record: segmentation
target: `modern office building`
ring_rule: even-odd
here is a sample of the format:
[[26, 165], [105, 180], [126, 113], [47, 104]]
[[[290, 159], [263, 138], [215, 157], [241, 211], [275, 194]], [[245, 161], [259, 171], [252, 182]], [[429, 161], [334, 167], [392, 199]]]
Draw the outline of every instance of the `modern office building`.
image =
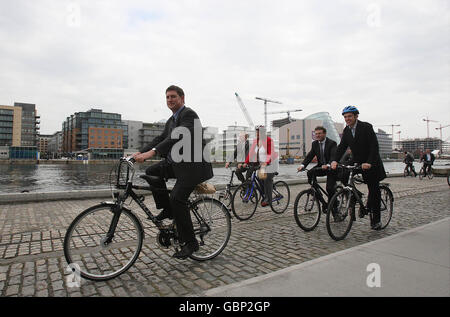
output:
[[62, 132], [63, 138], [62, 147], [62, 151], [70, 156], [79, 153], [85, 154], [89, 152], [89, 157], [93, 159], [107, 158], [116, 159], [123, 155], [123, 149], [128, 147], [128, 128], [126, 124], [121, 121], [121, 114], [104, 112], [100, 109], [92, 109], [86, 112], [78, 112], [72, 115], [65, 120], [62, 125]]
[[[19, 159], [26, 158], [35, 159], [37, 156], [37, 138], [39, 127], [39, 117], [36, 112], [36, 108], [34, 104], [20, 103], [15, 103], [14, 106], [0, 105], [0, 146], [14, 147], [14, 149], [9, 148], [8, 153], [10, 159]], [[3, 151], [2, 158], [6, 156], [6, 151]]]
[[21, 114], [22, 118], [21, 123], [21, 146], [30, 147], [37, 146], [37, 137], [39, 133], [40, 128], [39, 123], [40, 125], [40, 116], [37, 115], [36, 107], [35, 104], [23, 103], [19, 103], [15, 102], [14, 107], [22, 108]]
[[38, 152], [40, 153], [40, 157], [42, 157], [45, 155], [47, 156], [49, 153], [49, 143], [52, 137], [52, 135], [44, 135], [40, 134], [39, 136], [38, 134], [38, 145], [37, 143]]
[[21, 134], [22, 112], [22, 108], [18, 107], [0, 105], [0, 146], [21, 146]]
[[416, 156], [423, 152], [427, 149], [434, 150], [440, 150], [442, 145], [443, 151], [446, 147], [445, 144], [438, 138], [418, 138], [414, 139], [409, 139], [398, 141], [396, 141], [396, 147], [398, 150], [405, 151], [412, 153]]
[[282, 126], [278, 129], [279, 147], [279, 153], [282, 158], [284, 156], [303, 157], [311, 150], [312, 143], [315, 139], [315, 133], [314, 129], [318, 126], [323, 126], [327, 131], [327, 137], [339, 143], [345, 124], [333, 122], [328, 112], [321, 112], [309, 116], [303, 119], [297, 119], [288, 124]]
[[128, 141], [127, 143], [128, 145], [127, 149], [130, 149], [137, 150], [141, 148], [141, 145], [139, 141], [140, 139], [140, 131], [143, 127], [143, 122], [141, 121], [123, 120], [123, 124], [124, 123], [127, 125], [128, 133]]
[[379, 151], [381, 158], [390, 158], [392, 151], [392, 138], [390, 134], [386, 133], [387, 132], [381, 129], [378, 129], [378, 131], [374, 133], [376, 134], [379, 146]]
[[51, 135], [48, 145], [48, 151], [52, 157], [53, 158], [57, 158], [61, 157], [63, 140], [63, 136], [61, 131], [58, 131]]
[[138, 131], [138, 148], [136, 149], [141, 149], [155, 139], [155, 138], [163, 133], [165, 125], [165, 120], [164, 122], [148, 123], [143, 123], [141, 128]]

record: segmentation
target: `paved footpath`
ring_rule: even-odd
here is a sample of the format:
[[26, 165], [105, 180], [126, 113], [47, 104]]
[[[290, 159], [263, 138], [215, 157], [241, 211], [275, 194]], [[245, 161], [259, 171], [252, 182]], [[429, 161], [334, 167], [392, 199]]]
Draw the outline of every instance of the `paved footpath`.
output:
[[[389, 178], [394, 195], [394, 216], [389, 226], [384, 231], [373, 231], [369, 229], [368, 219], [358, 219], [347, 238], [336, 243], [328, 236], [323, 218], [314, 232], [305, 233], [294, 223], [292, 206], [296, 195], [308, 186], [304, 185], [291, 186], [291, 206], [283, 215], [276, 215], [266, 208], [259, 208], [252, 220], [241, 222], [233, 218], [232, 233], [228, 246], [216, 259], [205, 262], [196, 262], [192, 260], [176, 260], [171, 257], [173, 250], [160, 249], [155, 241], [145, 245], [135, 265], [127, 272], [113, 280], [105, 282], [94, 282], [82, 280], [80, 288], [66, 286], [67, 267], [62, 250], [62, 241], [67, 227], [79, 212], [101, 201], [97, 199], [54, 201], [5, 205], [0, 205], [0, 296], [203, 296], [208, 290], [267, 274], [389, 236], [450, 217], [450, 192], [445, 178], [438, 178], [422, 180], [411, 178]], [[144, 221], [146, 235], [155, 236], [156, 232], [152, 224]], [[154, 210], [152, 199], [147, 199], [146, 203]], [[137, 212], [136, 206], [132, 203], [131, 208]]]

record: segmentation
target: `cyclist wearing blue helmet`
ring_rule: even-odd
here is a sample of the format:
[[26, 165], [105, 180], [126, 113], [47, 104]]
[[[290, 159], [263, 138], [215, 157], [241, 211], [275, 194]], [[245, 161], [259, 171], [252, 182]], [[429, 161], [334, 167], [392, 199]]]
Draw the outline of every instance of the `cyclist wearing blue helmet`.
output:
[[[356, 106], [348, 106], [343, 109], [342, 114], [347, 125], [344, 130], [343, 135], [332, 160], [331, 169], [337, 169], [337, 163], [342, 157], [349, 146], [353, 155], [353, 159], [355, 163], [361, 164], [363, 178], [369, 189], [368, 201], [368, 205], [373, 212], [373, 217], [371, 220], [371, 225], [372, 229], [377, 230], [381, 229], [380, 214], [381, 195], [379, 187], [379, 182], [387, 177], [384, 168], [383, 163], [379, 154], [379, 144], [375, 133], [371, 124], [358, 120], [359, 112]], [[360, 217], [364, 217], [364, 214], [360, 214]]]

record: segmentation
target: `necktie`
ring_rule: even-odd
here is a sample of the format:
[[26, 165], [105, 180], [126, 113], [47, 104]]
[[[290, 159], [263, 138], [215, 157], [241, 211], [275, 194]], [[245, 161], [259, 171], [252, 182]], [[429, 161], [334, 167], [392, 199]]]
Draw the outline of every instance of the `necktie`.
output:
[[324, 151], [324, 142], [321, 142], [319, 143], [320, 147], [320, 157], [322, 165], [323, 165], [327, 162], [325, 162]]
[[[173, 116], [168, 120], [170, 120], [169, 135], [171, 135], [172, 131], [175, 127], [176, 123], [175, 122], [175, 118]], [[169, 150], [169, 153], [167, 155], [167, 160], [170, 164], [171, 162], [172, 164], [173, 160], [171, 156], [171, 150]]]

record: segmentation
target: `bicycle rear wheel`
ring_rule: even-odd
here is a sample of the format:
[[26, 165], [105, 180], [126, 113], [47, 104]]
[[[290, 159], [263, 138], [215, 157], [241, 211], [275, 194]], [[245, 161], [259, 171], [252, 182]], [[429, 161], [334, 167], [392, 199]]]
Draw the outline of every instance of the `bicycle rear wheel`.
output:
[[259, 198], [256, 187], [252, 187], [252, 184], [244, 183], [237, 188], [233, 194], [231, 201], [231, 207], [232, 211], [236, 218], [242, 221], [247, 220], [251, 218], [255, 212], [258, 205]]
[[380, 218], [382, 226], [381, 229], [383, 229], [388, 226], [391, 220], [393, 212], [393, 204], [394, 200], [392, 192], [389, 187], [384, 185], [380, 185], [381, 198], [380, 213]]
[[419, 172], [419, 179], [422, 180], [425, 174], [424, 168], [422, 167]]
[[320, 220], [321, 212], [321, 205], [318, 198], [317, 198], [313, 189], [309, 189], [303, 191], [298, 194], [294, 203], [294, 217], [299, 227], [305, 231], [311, 231], [315, 229], [318, 224]]
[[286, 182], [282, 181], [278, 181], [273, 184], [272, 196], [272, 200], [270, 205], [273, 212], [277, 214], [280, 214], [287, 210], [290, 200], [290, 191], [289, 187]]
[[[328, 206], [329, 206], [326, 218], [326, 224], [327, 230], [331, 238], [337, 241], [345, 238], [349, 232], [352, 226], [354, 215], [355, 203], [351, 201], [354, 199], [353, 194], [350, 190], [343, 189], [335, 193], [331, 199]], [[335, 213], [335, 217], [333, 214], [333, 208], [330, 206], [336, 206]]]
[[231, 218], [228, 210], [223, 203], [215, 199], [207, 197], [204, 197], [194, 202], [191, 212], [191, 217], [196, 237], [200, 245], [199, 250], [192, 254], [190, 257], [195, 260], [200, 261], [208, 260], [214, 258], [222, 252], [228, 243], [231, 233]]
[[69, 264], [75, 264], [79, 266], [81, 276], [89, 280], [100, 281], [108, 280], [118, 276], [130, 268], [138, 257], [141, 250], [144, 235], [142, 225], [136, 216], [126, 209], [122, 209], [113, 238], [109, 243], [105, 242], [108, 231], [113, 219], [115, 204], [100, 204], [87, 209], [77, 216], [68, 228], [64, 240], [64, 253], [66, 260]]

